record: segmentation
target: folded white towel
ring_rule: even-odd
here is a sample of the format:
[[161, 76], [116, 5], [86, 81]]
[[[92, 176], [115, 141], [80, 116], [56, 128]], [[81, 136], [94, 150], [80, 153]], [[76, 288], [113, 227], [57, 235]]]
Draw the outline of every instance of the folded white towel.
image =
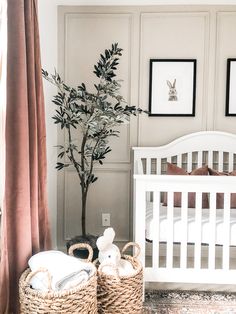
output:
[[[84, 262], [75, 257], [69, 256], [59, 251], [55, 251], [51, 250], [38, 253], [31, 257], [28, 262], [31, 271], [36, 271], [41, 268], [47, 269], [51, 277], [51, 286], [52, 290], [57, 290], [68, 289], [68, 287], [74, 287], [88, 280], [90, 276], [94, 274], [95, 270], [95, 266], [93, 264]], [[47, 291], [48, 289], [48, 277], [47, 273], [42, 272], [37, 274], [31, 279], [30, 283], [33, 288], [38, 290]]]
[[65, 277], [56, 283], [56, 290], [70, 289], [81, 284], [85, 282], [89, 279], [89, 274], [87, 271], [83, 270], [81, 270], [81, 271], [70, 274], [66, 277]]

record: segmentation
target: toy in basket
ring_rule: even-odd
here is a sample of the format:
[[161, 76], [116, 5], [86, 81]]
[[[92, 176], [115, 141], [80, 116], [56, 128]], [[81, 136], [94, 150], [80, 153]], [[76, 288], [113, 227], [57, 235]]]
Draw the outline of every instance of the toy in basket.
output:
[[[100, 264], [98, 268], [98, 288], [97, 292], [98, 304], [98, 313], [117, 314], [138, 314], [142, 313], [143, 278], [143, 269], [141, 264], [137, 258], [140, 252], [139, 246], [135, 243], [131, 242], [126, 244], [123, 249], [121, 255], [118, 247], [112, 243], [116, 234], [112, 228], [109, 228], [104, 231], [104, 235], [97, 240], [97, 246], [99, 250], [98, 260]], [[134, 246], [137, 248], [137, 252], [133, 257], [123, 254], [129, 246]]]
[[[70, 247], [69, 251], [69, 255], [72, 256], [75, 249], [80, 248], [84, 248], [88, 249], [89, 253], [88, 259], [84, 262], [88, 263], [92, 270], [88, 280], [76, 286], [67, 289], [55, 290], [53, 284], [53, 279], [48, 269], [42, 268], [35, 271], [31, 271], [30, 268], [26, 269], [20, 277], [19, 286], [20, 308], [20, 313], [25, 314], [45, 314], [60, 313], [97, 314], [97, 272], [94, 266], [91, 262], [93, 253], [92, 248], [87, 244], [78, 243]], [[32, 288], [32, 283], [36, 276], [43, 274], [40, 272], [46, 273], [48, 280], [48, 289], [41, 291]], [[57, 251], [58, 254], [62, 253]]]

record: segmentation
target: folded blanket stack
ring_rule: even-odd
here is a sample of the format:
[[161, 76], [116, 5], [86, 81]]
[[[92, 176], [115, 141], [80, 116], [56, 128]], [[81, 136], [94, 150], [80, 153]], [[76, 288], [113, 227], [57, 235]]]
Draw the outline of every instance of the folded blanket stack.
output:
[[[84, 262], [72, 256], [69, 256], [59, 251], [50, 250], [38, 253], [34, 255], [29, 259], [28, 263], [32, 273], [42, 268], [47, 269], [51, 277], [51, 289], [55, 291], [59, 291], [68, 289], [76, 287], [81, 284], [86, 282], [94, 273], [96, 270], [94, 265], [90, 263]], [[30, 281], [32, 288], [37, 290], [44, 291], [48, 291], [48, 274], [44, 272], [39, 272], [34, 275]]]

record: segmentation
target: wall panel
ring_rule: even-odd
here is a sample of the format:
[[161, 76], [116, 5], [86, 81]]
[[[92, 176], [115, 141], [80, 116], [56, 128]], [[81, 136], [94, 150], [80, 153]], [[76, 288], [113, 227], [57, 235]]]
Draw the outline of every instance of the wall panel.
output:
[[216, 62], [216, 79], [215, 100], [213, 116], [214, 116], [214, 129], [219, 130], [226, 131], [236, 133], [236, 117], [225, 117], [226, 91], [226, 78], [227, 58], [236, 58], [236, 10], [232, 12], [226, 12], [222, 11], [217, 13], [217, 36], [216, 51], [217, 55]]
[[[102, 233], [104, 229], [101, 225], [102, 221], [102, 213], [111, 213], [111, 224], [117, 232], [116, 240], [121, 241], [127, 241], [129, 238], [129, 206], [130, 208], [129, 185], [130, 171], [127, 169], [111, 169], [104, 167], [96, 171], [96, 174], [99, 178], [97, 182], [91, 186], [90, 194], [88, 198], [87, 211], [87, 227], [90, 233], [96, 234], [98, 235]], [[65, 189], [64, 234], [64, 240], [71, 238], [73, 235], [81, 233], [80, 222], [81, 213], [80, 204], [80, 192], [77, 175], [74, 171], [66, 171], [65, 180]]]
[[[60, 44], [61, 50], [62, 72], [67, 83], [74, 86], [84, 82], [89, 90], [95, 93], [94, 83], [97, 84], [98, 80], [93, 72], [93, 65], [97, 63], [101, 53], [103, 53], [106, 48], [110, 48], [112, 43], [117, 42], [123, 50], [123, 54], [118, 67], [117, 76], [118, 79], [125, 79], [122, 83], [121, 93], [129, 104], [131, 100], [131, 72], [132, 36], [131, 32], [132, 28], [132, 15], [128, 13], [111, 13], [87, 12], [78, 12], [78, 9], [61, 8], [59, 11], [61, 24], [60, 29], [62, 35]], [[132, 139], [132, 135], [130, 131], [133, 125], [132, 121], [131, 124], [125, 124], [119, 128], [120, 134], [119, 138], [111, 138], [110, 143], [113, 152], [108, 154], [103, 166], [96, 165], [96, 173], [98, 176], [98, 181], [90, 187], [87, 204], [87, 232], [94, 234], [101, 234], [105, 228], [102, 225], [102, 213], [111, 213], [111, 225], [116, 229], [118, 241], [128, 241], [130, 237], [129, 221], [130, 217], [130, 150]], [[64, 171], [64, 174], [60, 174], [59, 187], [60, 192], [62, 192], [59, 196], [58, 231], [58, 238], [59, 246], [63, 246], [65, 241], [70, 238], [81, 233], [80, 219], [81, 215], [80, 194], [80, 185], [75, 171], [71, 168]], [[59, 142], [67, 141], [65, 137], [61, 134]], [[74, 132], [74, 137], [79, 139], [79, 133]]]
[[[156, 59], [197, 59], [197, 64], [196, 117], [152, 117], [142, 116], [139, 131], [139, 145], [158, 145], [166, 143], [179, 136], [190, 132], [206, 128], [206, 113], [207, 101], [205, 97], [206, 91], [206, 86], [204, 82], [206, 81], [206, 68], [208, 60], [208, 49], [209, 21], [209, 16], [208, 12], [163, 12], [159, 13], [143, 13], [141, 16], [141, 52], [140, 65], [141, 69], [140, 86], [140, 103], [142, 107], [147, 108], [149, 96], [149, 61], [151, 58]], [[169, 127], [170, 123], [172, 127]]]
[[[104, 49], [111, 47], [111, 43], [118, 42], [120, 47], [124, 49], [123, 53], [117, 73], [117, 77], [121, 79], [125, 77], [125, 84], [122, 85], [121, 92], [127, 101], [130, 101], [130, 59], [131, 49], [130, 45], [131, 39], [131, 18], [130, 14], [116, 14], [66, 13], [65, 18], [65, 80], [70, 84], [75, 85], [84, 81], [89, 90], [95, 91], [93, 84], [99, 82], [93, 72], [93, 65], [97, 63], [100, 53], [104, 52]], [[120, 140], [117, 146], [117, 139], [111, 139], [111, 144], [114, 148], [112, 153], [108, 157], [108, 161], [113, 162], [120, 161], [129, 162], [129, 126], [123, 126], [121, 129]]]

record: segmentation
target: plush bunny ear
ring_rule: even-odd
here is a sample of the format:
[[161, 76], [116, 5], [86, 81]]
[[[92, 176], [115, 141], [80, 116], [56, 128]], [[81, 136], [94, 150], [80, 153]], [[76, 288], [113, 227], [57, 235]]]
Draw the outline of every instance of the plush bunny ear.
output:
[[172, 88], [172, 85], [170, 81], [168, 80], [166, 81], [168, 86], [171, 88]]
[[96, 242], [97, 248], [100, 250], [98, 251], [102, 251], [105, 250], [108, 245], [108, 244], [105, 237], [104, 236], [100, 236], [97, 240]]
[[115, 237], [115, 232], [113, 228], [107, 228], [106, 230], [105, 228], [104, 235], [104, 236], [107, 240], [108, 241], [111, 243], [112, 243]]
[[97, 246], [100, 252], [101, 251], [106, 250], [107, 247], [112, 244], [113, 241], [115, 236], [115, 232], [114, 232], [113, 228], [107, 228], [104, 232], [103, 236], [99, 237], [96, 242]]

